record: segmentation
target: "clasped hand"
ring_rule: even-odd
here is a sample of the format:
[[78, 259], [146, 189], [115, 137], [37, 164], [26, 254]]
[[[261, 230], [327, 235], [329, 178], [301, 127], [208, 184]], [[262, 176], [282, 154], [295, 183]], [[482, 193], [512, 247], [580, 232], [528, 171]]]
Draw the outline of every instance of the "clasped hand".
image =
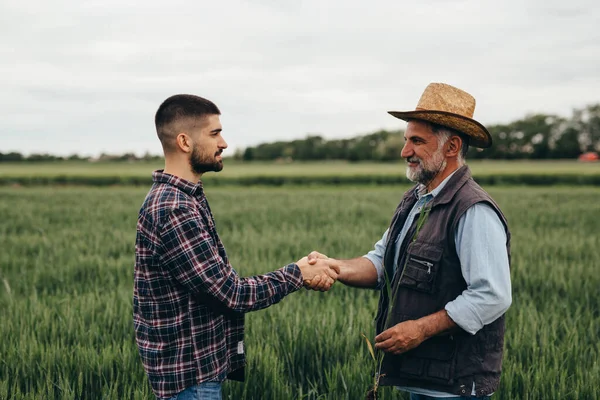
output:
[[302, 273], [304, 285], [307, 289], [323, 291], [328, 291], [336, 281], [340, 272], [340, 261], [333, 259], [331, 259], [324, 255], [313, 250], [307, 257], [304, 257], [296, 263], [299, 267]]

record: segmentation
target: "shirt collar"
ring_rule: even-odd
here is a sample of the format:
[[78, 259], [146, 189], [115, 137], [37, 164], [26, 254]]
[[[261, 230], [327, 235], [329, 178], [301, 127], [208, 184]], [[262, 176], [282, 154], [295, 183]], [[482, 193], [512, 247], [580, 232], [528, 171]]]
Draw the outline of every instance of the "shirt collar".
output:
[[458, 170], [458, 169], [454, 171], [447, 177], [434, 189], [431, 192], [427, 193], [426, 191], [427, 189], [425, 185], [421, 184], [419, 184], [415, 193], [418, 199], [420, 199], [425, 196], [431, 195], [432, 197], [436, 197], [441, 191], [450, 179]]
[[176, 176], [171, 174], [165, 173], [164, 170], [155, 170], [152, 175], [154, 182], [159, 183], [163, 183], [171, 185], [194, 197], [200, 197], [203, 193], [203, 189], [202, 182], [194, 183], [185, 179]]

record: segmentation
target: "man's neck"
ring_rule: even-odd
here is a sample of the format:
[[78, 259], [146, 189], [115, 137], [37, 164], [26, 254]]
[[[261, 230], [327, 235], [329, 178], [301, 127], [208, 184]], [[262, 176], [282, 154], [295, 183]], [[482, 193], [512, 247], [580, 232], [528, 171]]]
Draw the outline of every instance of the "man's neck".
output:
[[433, 180], [427, 185], [427, 193], [431, 193], [435, 189], [450, 175], [457, 170], [461, 166], [458, 162], [454, 161], [448, 161], [446, 166], [443, 171], [437, 174]]
[[202, 174], [197, 174], [193, 172], [190, 168], [189, 163], [176, 160], [171, 160], [166, 158], [165, 161], [164, 173], [170, 174], [194, 183], [196, 183], [200, 181]]

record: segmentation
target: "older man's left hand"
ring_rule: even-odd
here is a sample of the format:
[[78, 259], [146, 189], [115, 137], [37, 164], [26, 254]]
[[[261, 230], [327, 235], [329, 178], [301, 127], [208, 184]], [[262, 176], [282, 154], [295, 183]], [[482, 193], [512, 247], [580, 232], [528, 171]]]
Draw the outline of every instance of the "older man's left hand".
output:
[[415, 320], [409, 320], [398, 324], [384, 331], [375, 338], [375, 347], [385, 352], [396, 354], [401, 354], [418, 346], [426, 339], [424, 331], [420, 323]]

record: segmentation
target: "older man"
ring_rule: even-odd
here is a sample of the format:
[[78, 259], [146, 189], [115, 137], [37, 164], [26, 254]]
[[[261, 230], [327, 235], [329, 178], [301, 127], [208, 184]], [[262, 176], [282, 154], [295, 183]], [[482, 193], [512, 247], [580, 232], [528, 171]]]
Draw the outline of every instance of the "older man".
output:
[[[373, 250], [363, 257], [341, 261], [340, 281], [348, 285], [360, 287], [376, 287], [382, 289], [376, 321], [376, 348], [385, 353], [379, 379], [380, 385], [393, 385], [411, 393], [411, 400], [486, 397], [498, 389], [501, 371], [505, 325], [504, 314], [511, 304], [510, 260], [510, 235], [506, 219], [497, 204], [472, 178], [464, 159], [469, 145], [482, 148], [492, 146], [491, 136], [484, 126], [473, 119], [475, 99], [466, 92], [446, 84], [432, 83], [427, 87], [414, 111], [389, 112], [394, 116], [408, 122], [405, 133], [405, 144], [401, 155], [407, 162], [407, 177], [418, 184], [405, 194], [395, 213], [390, 226]], [[314, 251], [308, 258], [312, 261], [326, 256]], [[391, 288], [391, 299], [388, 293], [386, 279]]]

